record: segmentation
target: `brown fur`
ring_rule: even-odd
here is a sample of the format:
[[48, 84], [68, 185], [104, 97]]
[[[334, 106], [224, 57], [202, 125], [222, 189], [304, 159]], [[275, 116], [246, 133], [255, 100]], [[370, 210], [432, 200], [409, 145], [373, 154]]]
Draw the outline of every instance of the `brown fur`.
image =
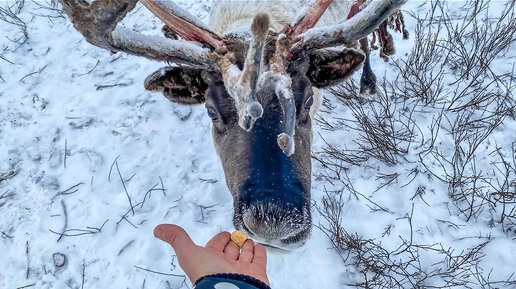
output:
[[[134, 8], [138, 0], [112, 0], [96, 1], [86, 6], [85, 1], [81, 1], [81, 5], [73, 0], [61, 0], [63, 5], [63, 9], [70, 17], [75, 28], [83, 34], [88, 42], [94, 45], [111, 50], [117, 50], [117, 47], [112, 43], [111, 33], [119, 22]], [[108, 19], [111, 21], [102, 21]], [[116, 17], [111, 16], [116, 15]]]
[[263, 42], [268, 32], [270, 24], [270, 19], [268, 15], [269, 14], [262, 13], [258, 14], [254, 17], [253, 22], [251, 26], [251, 31], [253, 35], [254, 36], [259, 40], [257, 41]]

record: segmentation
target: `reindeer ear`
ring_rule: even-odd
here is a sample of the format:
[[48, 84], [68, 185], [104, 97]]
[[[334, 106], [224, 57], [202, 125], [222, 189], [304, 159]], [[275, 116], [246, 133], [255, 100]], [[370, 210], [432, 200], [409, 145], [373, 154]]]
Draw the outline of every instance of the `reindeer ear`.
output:
[[165, 67], [149, 75], [145, 80], [145, 88], [150, 91], [161, 91], [170, 101], [185, 105], [191, 105], [200, 104], [205, 102], [205, 98], [204, 94], [208, 87], [201, 76], [202, 71], [203, 70], [184, 66], [182, 67]]
[[365, 54], [361, 51], [354, 49], [345, 48], [341, 51], [330, 49], [322, 49], [311, 52], [310, 57], [310, 67], [307, 73], [308, 78], [311, 80], [313, 86], [320, 88], [326, 88], [337, 84], [345, 80], [349, 77], [359, 68], [360, 68], [365, 59]]

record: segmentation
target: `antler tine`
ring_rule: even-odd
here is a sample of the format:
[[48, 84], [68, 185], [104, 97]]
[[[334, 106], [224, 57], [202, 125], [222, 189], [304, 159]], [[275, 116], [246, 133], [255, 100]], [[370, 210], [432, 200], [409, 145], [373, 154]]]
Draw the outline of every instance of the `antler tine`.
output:
[[264, 47], [270, 24], [270, 20], [268, 14], [259, 14], [254, 17], [252, 27], [251, 25], [252, 38], [244, 64], [242, 72], [235, 65], [231, 63], [227, 56], [221, 58], [221, 65], [222, 75], [228, 91], [235, 101], [239, 117], [239, 124], [245, 131], [250, 131], [255, 121], [263, 115], [263, 109], [257, 99], [257, 82], [260, 75], [260, 70], [263, 58]]
[[279, 101], [283, 110], [285, 119], [284, 126], [284, 132], [278, 135], [277, 140], [278, 144], [286, 156], [290, 157], [295, 151], [295, 146], [294, 139], [296, 119], [296, 108], [291, 85], [291, 81], [290, 77], [283, 76], [277, 80], [275, 89], [280, 101]]
[[292, 24], [285, 27], [282, 31], [283, 35], [279, 37], [276, 43], [276, 49], [274, 54], [270, 61], [271, 70], [265, 73], [261, 79], [261, 82], [271, 82], [275, 87], [275, 92], [279, 99], [279, 102], [283, 111], [284, 119], [284, 128], [282, 133], [277, 136], [277, 143], [285, 155], [289, 157], [295, 152], [295, 144], [294, 139], [296, 119], [296, 108], [291, 85], [291, 79], [286, 72], [285, 64], [285, 60], [292, 56], [290, 39], [314, 27], [333, 0], [316, 0], [308, 7], [300, 12]]
[[225, 47], [225, 42], [220, 36], [213, 32], [199, 19], [169, 0], [140, 0], [140, 2], [156, 16], [161, 20], [173, 31], [180, 35], [184, 39], [188, 41], [197, 41], [208, 44], [215, 49], [220, 49]]
[[380, 24], [388, 18], [390, 14], [396, 10], [408, 0], [382, 0], [380, 1], [372, 1], [366, 8], [361, 11], [354, 17], [336, 25], [318, 28], [313, 28], [300, 35], [295, 39], [296, 43], [290, 48], [294, 52], [303, 49], [307, 50], [318, 49], [337, 46], [354, 42], [366, 36], [379, 26]]
[[59, 0], [63, 7], [64, 12], [69, 16], [74, 26], [85, 38], [90, 43], [101, 48], [113, 51], [120, 51], [139, 56], [143, 56], [154, 60], [163, 61], [170, 61], [178, 63], [208, 68], [212, 68], [215, 64], [209, 57], [210, 50], [201, 47], [192, 43], [187, 43], [159, 37], [149, 36], [127, 29], [116, 26], [135, 6], [138, 0], [98, 0], [93, 2], [88, 6], [86, 1], [78, 0]]
[[314, 27], [329, 6], [334, 0], [317, 0], [312, 3], [312, 5], [301, 10], [297, 16], [293, 24], [284, 28], [284, 30], [288, 30], [287, 34], [292, 37], [297, 36]]

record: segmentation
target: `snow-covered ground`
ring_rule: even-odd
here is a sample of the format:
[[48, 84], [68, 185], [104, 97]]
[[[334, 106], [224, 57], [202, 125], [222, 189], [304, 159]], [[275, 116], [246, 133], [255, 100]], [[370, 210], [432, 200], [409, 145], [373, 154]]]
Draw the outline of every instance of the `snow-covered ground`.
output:
[[[232, 231], [233, 204], [211, 138], [211, 122], [203, 106], [184, 107], [171, 103], [161, 95], [143, 90], [143, 79], [164, 64], [120, 53], [113, 55], [86, 42], [67, 18], [58, 17], [59, 11], [51, 9], [53, 1], [27, 1], [18, 16], [27, 24], [28, 37], [22, 45], [23, 37], [17, 26], [0, 21], [0, 271], [0, 288], [16, 288], [27, 286], [34, 288], [191, 288], [170, 248], [152, 236], [153, 227], [161, 222], [182, 225], [197, 243], [203, 244], [221, 230]], [[412, 237], [413, 244], [441, 244], [457, 253], [472, 248], [489, 239], [490, 243], [483, 248], [482, 270], [493, 280], [506, 280], [516, 271], [516, 247], [514, 231], [493, 223], [488, 210], [469, 221], [458, 212], [448, 194], [448, 186], [424, 171], [441, 174], [442, 166], [429, 159], [427, 169], [419, 163], [418, 148], [411, 148], [405, 158], [393, 167], [372, 159], [360, 166], [346, 166], [344, 180], [348, 177], [355, 190], [367, 197], [356, 198], [345, 190], [342, 221], [347, 232], [370, 239], [390, 250], [394, 250]], [[314, 226], [311, 237], [305, 246], [287, 254], [270, 253], [268, 272], [272, 288], [344, 288], [351, 282], [360, 282], [361, 274], [350, 258], [345, 263], [332, 247], [325, 233]], [[513, 162], [516, 125], [514, 118], [507, 117], [479, 149], [479, 170], [496, 172], [490, 156], [498, 145]], [[324, 124], [315, 122], [313, 154], [319, 157], [328, 143], [340, 147], [353, 147], [360, 134], [344, 124], [329, 132]], [[325, 221], [315, 208], [328, 191], [340, 190], [347, 181], [330, 183], [324, 176], [333, 174], [318, 162], [313, 161], [313, 223], [325, 225]], [[124, 22], [125, 26], [147, 33], [159, 33], [162, 24], [139, 4]], [[349, 108], [338, 102], [330, 93], [325, 93], [333, 108], [322, 112], [324, 119], [352, 118]], [[206, 21], [211, 1], [189, 1], [180, 3], [186, 9]], [[421, 267], [430, 270], [444, 258], [430, 250], [420, 250]], [[497, 59], [499, 73], [511, 73], [516, 58], [514, 45], [505, 59]], [[394, 35], [398, 53], [392, 59], [404, 59], [415, 40], [402, 41], [400, 35]], [[379, 79], [393, 69], [375, 54], [372, 64]], [[425, 133], [432, 120], [432, 114], [419, 111], [414, 118]], [[445, 154], [455, 148], [449, 136], [442, 132], [437, 141]], [[425, 13], [420, 1], [410, 1], [403, 9], [417, 13]], [[64, 267], [55, 267], [52, 254], [59, 252], [67, 257]], [[399, 173], [399, 177], [377, 191], [387, 179], [378, 176]], [[413, 36], [416, 22], [406, 13], [407, 28]], [[426, 193], [412, 198], [420, 187], [426, 188]], [[460, 17], [459, 0], [452, 12]], [[503, 7], [504, 1], [495, 1], [493, 5]], [[440, 280], [432, 279], [428, 286], [437, 284]], [[14, 2], [0, 2], [4, 8]], [[416, 168], [421, 174], [410, 174]], [[378, 210], [377, 205], [389, 210]]]

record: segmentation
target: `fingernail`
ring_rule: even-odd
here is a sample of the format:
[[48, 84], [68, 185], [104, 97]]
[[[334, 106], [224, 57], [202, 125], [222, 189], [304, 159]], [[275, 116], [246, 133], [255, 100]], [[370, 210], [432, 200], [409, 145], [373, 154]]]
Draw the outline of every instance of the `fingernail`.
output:
[[162, 239], [163, 231], [160, 227], [156, 227], [154, 231], [154, 234], [156, 238]]

